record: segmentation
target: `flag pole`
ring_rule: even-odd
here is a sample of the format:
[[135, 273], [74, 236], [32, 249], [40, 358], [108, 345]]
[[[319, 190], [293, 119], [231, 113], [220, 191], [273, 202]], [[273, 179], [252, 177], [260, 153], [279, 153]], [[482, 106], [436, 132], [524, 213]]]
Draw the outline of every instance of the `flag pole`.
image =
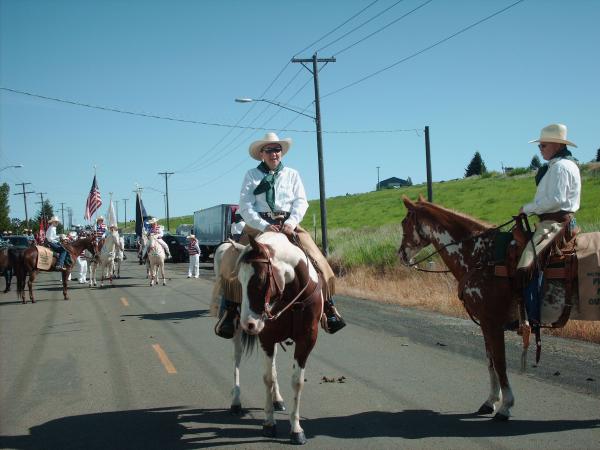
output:
[[[90, 217], [90, 225], [92, 225], [95, 223], [97, 223], [97, 209], [94, 213], [95, 217], [93, 218], [96, 220], [92, 221], [92, 217]], [[93, 166], [94, 172], [94, 179], [97, 183], [96, 175], [96, 172], [97, 166], [95, 165]]]

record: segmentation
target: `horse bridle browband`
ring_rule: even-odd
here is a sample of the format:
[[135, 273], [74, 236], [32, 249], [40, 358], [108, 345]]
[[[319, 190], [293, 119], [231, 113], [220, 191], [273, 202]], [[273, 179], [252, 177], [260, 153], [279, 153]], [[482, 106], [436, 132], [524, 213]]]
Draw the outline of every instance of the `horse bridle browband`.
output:
[[[309, 283], [307, 282], [297, 295], [286, 305], [279, 311], [275, 314], [272, 313], [273, 308], [276, 304], [271, 305], [271, 292], [272, 284], [275, 284], [277, 295], [273, 298], [281, 299], [283, 292], [283, 288], [279, 286], [273, 272], [273, 265], [271, 256], [268, 247], [262, 246], [267, 254], [267, 258], [255, 258], [244, 261], [247, 263], [254, 263], [252, 262], [267, 264], [268, 270], [269, 284], [265, 296], [264, 311], [261, 318], [265, 321], [275, 321], [288, 309], [297, 302], [308, 287]], [[305, 251], [304, 253], [307, 258], [307, 268], [308, 266], [308, 256]], [[320, 283], [316, 283], [315, 291], [319, 284]]]

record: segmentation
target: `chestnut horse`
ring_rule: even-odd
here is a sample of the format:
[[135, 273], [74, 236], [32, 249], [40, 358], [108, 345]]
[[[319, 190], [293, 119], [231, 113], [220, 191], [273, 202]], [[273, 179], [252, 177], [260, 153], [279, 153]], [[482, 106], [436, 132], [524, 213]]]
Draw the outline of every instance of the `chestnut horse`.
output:
[[255, 239], [251, 237], [249, 246], [244, 249], [239, 258], [238, 278], [242, 288], [242, 298], [240, 324], [245, 333], [257, 336], [265, 355], [265, 373], [263, 379], [266, 388], [265, 421], [263, 425], [263, 435], [270, 437], [276, 436], [276, 423], [273, 412], [273, 394], [276, 386], [275, 351], [277, 344], [290, 339], [295, 342], [294, 358], [295, 362], [292, 378], [292, 387], [294, 391], [294, 403], [290, 413], [291, 433], [290, 438], [291, 444], [303, 444], [307, 442], [300, 424], [299, 402], [303, 387], [306, 361], [317, 340], [320, 319], [323, 312], [323, 300], [320, 277], [306, 254], [298, 247], [289, 242], [288, 237], [281, 233], [266, 232]]
[[[24, 250], [22, 260], [14, 264], [14, 268], [17, 279], [17, 292], [23, 303], [25, 303], [25, 282], [28, 275], [29, 277], [28, 284], [29, 292], [29, 296], [32, 303], [35, 303], [33, 292], [33, 285], [38, 271], [37, 267], [38, 255], [37, 247], [33, 246]], [[62, 243], [63, 247], [67, 250], [71, 258], [70, 264], [65, 264], [65, 270], [61, 271], [63, 288], [63, 295], [65, 300], [69, 299], [67, 292], [67, 282], [73, 266], [76, 262], [77, 258], [84, 250], [89, 250], [95, 257], [96, 253], [96, 239], [92, 234], [86, 237], [81, 238], [69, 243]], [[56, 256], [52, 257], [52, 269], [56, 264]], [[54, 272], [54, 269], [49, 270]]]
[[498, 228], [481, 222], [467, 216], [428, 202], [421, 197], [416, 203], [402, 197], [408, 213], [402, 222], [403, 237], [399, 252], [400, 258], [405, 265], [414, 265], [413, 259], [422, 249], [431, 244], [459, 283], [459, 294], [469, 315], [479, 321], [484, 338], [490, 381], [490, 395], [479, 409], [478, 414], [489, 414], [496, 412], [494, 419], [507, 421], [510, 416], [510, 409], [514, 404], [514, 397], [508, 381], [506, 368], [504, 330], [506, 325], [518, 319], [518, 299], [512, 294], [509, 278], [502, 278], [494, 276], [494, 235]]

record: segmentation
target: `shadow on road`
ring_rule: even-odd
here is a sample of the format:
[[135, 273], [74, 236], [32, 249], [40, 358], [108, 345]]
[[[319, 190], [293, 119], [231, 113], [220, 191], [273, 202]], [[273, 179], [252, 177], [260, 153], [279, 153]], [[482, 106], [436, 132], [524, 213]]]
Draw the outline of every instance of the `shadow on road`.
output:
[[[217, 409], [186, 409], [178, 407], [100, 413], [60, 418], [31, 428], [29, 435], [0, 437], [0, 447], [28, 450], [41, 448], [48, 449], [183, 449], [241, 445], [255, 443], [287, 443], [289, 431], [289, 422], [280, 418], [278, 422], [278, 440], [261, 437], [261, 419], [254, 418], [254, 414], [239, 417], [231, 416], [227, 410]], [[432, 437], [456, 437], [477, 438], [527, 435], [596, 428], [600, 429], [600, 419], [586, 420], [512, 420], [507, 423], [496, 422], [471, 414], [442, 414], [427, 410], [408, 410], [397, 412], [367, 412], [344, 416], [303, 420], [303, 426], [308, 437], [325, 436], [341, 439], [356, 439], [386, 437], [392, 438], [417, 439]], [[259, 410], [253, 410], [257, 416], [263, 417]]]
[[135, 314], [124, 314], [120, 317], [138, 317], [139, 319], [156, 320], [178, 320], [191, 319], [203, 317], [207, 317], [209, 314], [209, 310], [204, 309], [200, 310], [193, 310], [173, 312], [161, 313]]

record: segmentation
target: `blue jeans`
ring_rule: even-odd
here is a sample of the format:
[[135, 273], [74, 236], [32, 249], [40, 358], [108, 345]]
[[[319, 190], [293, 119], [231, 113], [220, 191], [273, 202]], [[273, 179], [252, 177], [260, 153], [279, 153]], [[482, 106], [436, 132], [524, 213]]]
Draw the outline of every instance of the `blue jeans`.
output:
[[51, 249], [59, 253], [59, 256], [57, 262], [57, 266], [63, 266], [65, 262], [67, 251], [60, 244], [52, 242], [48, 242], [49, 245]]

